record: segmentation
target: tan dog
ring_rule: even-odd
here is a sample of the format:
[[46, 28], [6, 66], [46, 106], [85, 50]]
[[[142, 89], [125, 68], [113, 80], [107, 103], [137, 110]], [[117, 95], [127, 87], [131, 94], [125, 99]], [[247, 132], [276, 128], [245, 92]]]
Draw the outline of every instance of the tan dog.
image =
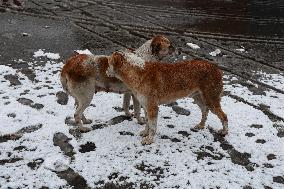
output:
[[[92, 100], [94, 94], [98, 91], [102, 91], [120, 93], [125, 93], [124, 99], [123, 106], [125, 112], [127, 116], [131, 116], [129, 108], [131, 93], [125, 85], [119, 80], [115, 78], [111, 78], [106, 75], [106, 71], [108, 67], [108, 56], [103, 55], [99, 56], [79, 54], [75, 54], [66, 61], [64, 66], [61, 72], [61, 82], [63, 87], [65, 91], [75, 99], [76, 112], [75, 112], [74, 116], [76, 124], [83, 131], [89, 130], [88, 128], [81, 126], [84, 124], [89, 124], [93, 121], [86, 119], [83, 113], [85, 109], [89, 106]], [[172, 53], [174, 49], [170, 41], [166, 37], [162, 36], [157, 36], [143, 44], [141, 47], [134, 51], [137, 55], [148, 61], [151, 60], [158, 60]], [[144, 122], [140, 115], [140, 105], [138, 101], [133, 97], [134, 110], [134, 114], [140, 124]]]
[[158, 106], [165, 103], [169, 103], [184, 97], [193, 97], [196, 102], [199, 106], [202, 112], [202, 118], [200, 123], [195, 127], [199, 129], [204, 129], [208, 113], [209, 110], [218, 116], [222, 123], [223, 127], [221, 133], [225, 136], [228, 132], [228, 123], [226, 114], [222, 111], [220, 102], [223, 90], [222, 73], [218, 66], [202, 60], [183, 61], [171, 64], [156, 62], [147, 62], [132, 53], [114, 52], [109, 59], [109, 68], [107, 72], [109, 76], [115, 77], [123, 81], [136, 97], [144, 109], [147, 118], [146, 127], [140, 134], [144, 137], [141, 144], [149, 144], [153, 143], [157, 125]]

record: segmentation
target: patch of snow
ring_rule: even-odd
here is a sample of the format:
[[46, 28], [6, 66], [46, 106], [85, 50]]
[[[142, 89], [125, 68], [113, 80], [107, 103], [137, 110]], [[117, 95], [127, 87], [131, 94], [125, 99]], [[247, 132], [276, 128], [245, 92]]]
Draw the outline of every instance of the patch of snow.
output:
[[253, 74], [257, 75], [256, 74], [260, 77], [259, 80], [264, 83], [274, 87], [283, 91], [284, 91], [284, 73], [275, 74], [267, 73], [263, 71], [258, 71]]
[[59, 53], [52, 53], [48, 52], [46, 53], [41, 49], [37, 50], [39, 51], [34, 52], [34, 55], [32, 55], [36, 58], [41, 57], [48, 57], [46, 58], [51, 59], [55, 60], [60, 58]]
[[187, 43], [185, 44], [193, 49], [199, 49], [201, 48], [197, 45], [193, 43]]
[[[135, 119], [95, 130], [82, 134], [82, 138], [77, 139], [69, 133], [70, 126], [65, 125], [65, 117], [73, 117], [74, 111], [74, 99], [70, 97], [67, 105], [61, 105], [56, 102], [56, 93], [63, 90], [58, 76], [64, 63], [51, 60], [40, 66], [34, 62], [30, 62], [28, 66], [32, 66], [38, 82], [32, 82], [27, 77], [11, 67], [0, 65], [0, 79], [1, 83], [0, 94], [0, 130], [2, 134], [14, 133], [19, 130], [30, 125], [43, 124], [42, 128], [34, 132], [26, 133], [19, 139], [0, 142], [0, 159], [9, 159], [17, 157], [24, 159], [16, 162], [0, 165], [0, 186], [8, 188], [40, 188], [44, 186], [51, 188], [68, 188], [66, 181], [58, 177], [53, 171], [63, 170], [69, 167], [85, 178], [90, 188], [98, 187], [95, 183], [101, 181], [110, 182], [109, 175], [115, 173], [126, 178], [126, 182], [141, 183], [145, 182], [153, 185], [157, 188], [174, 188], [178, 186], [182, 188], [242, 188], [248, 184], [253, 188], [261, 188], [265, 185], [275, 188], [283, 188], [283, 184], [273, 182], [273, 177], [283, 175], [284, 169], [284, 141], [277, 136], [277, 131], [273, 126], [274, 122], [269, 119], [263, 112], [227, 96], [222, 97], [222, 106], [229, 119], [229, 134], [225, 138], [237, 151], [251, 153], [250, 161], [258, 165], [254, 167], [255, 171], [247, 171], [244, 166], [233, 163], [229, 151], [223, 150], [220, 144], [208, 130], [208, 125], [216, 130], [222, 128], [220, 121], [213, 113], [209, 113], [205, 129], [198, 132], [190, 131], [201, 120], [201, 113], [198, 107], [191, 98], [185, 98], [177, 101], [180, 106], [191, 111], [191, 116], [178, 115], [169, 107], [160, 105], [158, 119], [158, 128], [155, 143], [149, 146], [142, 146], [139, 133], [145, 126], [138, 125]], [[85, 112], [86, 117], [91, 119], [96, 123], [104, 123], [115, 117], [124, 114], [116, 111], [113, 107], [121, 107], [122, 95], [101, 92], [94, 95], [92, 102], [95, 106], [89, 106]], [[279, 94], [272, 91], [265, 91], [266, 95], [255, 95], [244, 86], [225, 84], [224, 88], [233, 94], [237, 95], [254, 104], [263, 103], [270, 106], [270, 110], [277, 115], [283, 117], [284, 95]], [[70, 144], [75, 147], [75, 158], [71, 162], [63, 156], [59, 147], [53, 145], [53, 135], [59, 131], [71, 139]], [[23, 105], [17, 102], [17, 98], [27, 98], [44, 105], [40, 111], [31, 107]], [[17, 74], [21, 79], [22, 86], [11, 86], [4, 76], [10, 74]], [[93, 142], [96, 146], [96, 150], [84, 153], [78, 151], [79, 146], [88, 142]], [[45, 161], [35, 171], [26, 165], [39, 157]], [[219, 161], [209, 156], [198, 159], [197, 152], [204, 152], [213, 156], [223, 155]], [[138, 167], [142, 164], [148, 166], [151, 171], [144, 171]], [[268, 161], [267, 154], [276, 154], [276, 159]], [[253, 124], [259, 124], [263, 126], [260, 130], [249, 126]], [[191, 135], [184, 138], [179, 131], [185, 131]], [[263, 144], [256, 143], [256, 139], [262, 139], [267, 142]], [[13, 150], [20, 146], [25, 146], [28, 150]], [[275, 85], [283, 86], [282, 82], [273, 79]], [[16, 118], [8, 117], [8, 113], [15, 113]], [[254, 133], [254, 137], [247, 137], [245, 133]], [[154, 171], [161, 175], [158, 182]], [[264, 167], [267, 162], [274, 167], [268, 168]], [[132, 135], [121, 135], [122, 132], [134, 133]], [[237, 78], [224, 77], [229, 80], [237, 80]], [[173, 143], [172, 139], [181, 140]], [[22, 94], [25, 90], [29, 90], [26, 94]], [[164, 119], [165, 115], [172, 119]], [[166, 125], [174, 125], [170, 128]], [[205, 147], [211, 147], [210, 151]], [[159, 167], [163, 171], [157, 171]], [[114, 181], [120, 182], [118, 178]]]
[[67, 157], [62, 155], [63, 154], [59, 154], [57, 155], [49, 156], [45, 158], [44, 163], [44, 167], [47, 169], [58, 172], [67, 170], [69, 168], [70, 162], [70, 158]]
[[27, 33], [22, 33], [23, 36], [29, 36], [29, 34]]
[[241, 52], [245, 52], [246, 50], [242, 48], [239, 48], [234, 50]]
[[221, 52], [221, 50], [220, 49], [216, 49], [215, 51], [209, 53], [209, 55], [214, 56], [214, 57], [220, 54]]
[[83, 50], [76, 50], [74, 51], [80, 54], [93, 55], [93, 53], [92, 53], [87, 49]]

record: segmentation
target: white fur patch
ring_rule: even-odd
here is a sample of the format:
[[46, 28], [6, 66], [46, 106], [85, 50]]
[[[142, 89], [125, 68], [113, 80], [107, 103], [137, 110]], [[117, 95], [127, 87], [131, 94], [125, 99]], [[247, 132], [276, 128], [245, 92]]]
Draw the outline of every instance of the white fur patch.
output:
[[135, 49], [135, 54], [137, 55], [143, 59], [148, 62], [149, 61], [154, 61], [158, 59], [152, 54], [151, 43], [152, 43], [152, 39], [145, 42], [145, 43], [136, 50]]
[[127, 62], [133, 65], [137, 66], [141, 68], [144, 68], [145, 64], [145, 60], [144, 60], [139, 56], [133, 53], [125, 53], [124, 56], [126, 58]]
[[101, 55], [89, 55], [89, 59], [85, 62], [88, 63], [93, 64], [98, 62], [98, 59], [102, 57], [106, 57], [106, 58], [109, 56]]

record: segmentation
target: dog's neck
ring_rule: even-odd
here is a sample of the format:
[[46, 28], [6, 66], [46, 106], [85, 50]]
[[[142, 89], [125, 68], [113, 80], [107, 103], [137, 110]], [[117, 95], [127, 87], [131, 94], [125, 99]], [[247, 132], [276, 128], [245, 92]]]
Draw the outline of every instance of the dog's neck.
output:
[[139, 83], [141, 83], [141, 75], [143, 75], [144, 71], [145, 64], [146, 64], [144, 60], [140, 57], [135, 54], [129, 53], [130, 54], [125, 54], [124, 57], [126, 58], [127, 62], [120, 68], [116, 77], [122, 81], [130, 90], [133, 90], [135, 86], [139, 86]]
[[158, 59], [158, 57], [152, 54], [152, 50], [151, 46], [152, 40], [153, 39], [146, 41], [144, 44], [137, 49], [136, 49], [134, 53], [146, 61], [154, 61]]

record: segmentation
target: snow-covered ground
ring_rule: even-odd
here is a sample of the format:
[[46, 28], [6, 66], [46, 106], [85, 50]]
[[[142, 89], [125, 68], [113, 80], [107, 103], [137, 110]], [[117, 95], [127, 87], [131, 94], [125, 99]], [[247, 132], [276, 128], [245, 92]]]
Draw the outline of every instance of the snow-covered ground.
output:
[[[120, 123], [93, 130], [77, 138], [70, 134], [69, 130], [73, 128], [65, 123], [66, 117], [72, 117], [74, 112], [74, 101], [71, 97], [66, 105], [58, 104], [56, 94], [62, 89], [59, 79], [59, 72], [64, 63], [58, 61], [59, 55], [47, 53], [42, 51], [37, 51], [34, 61], [28, 63], [30, 67], [35, 70], [35, 81], [31, 81], [28, 77], [8, 66], [0, 65], [0, 136], [0, 189], [17, 188], [40, 188], [44, 186], [51, 188], [69, 188], [67, 181], [59, 176], [58, 172], [64, 171], [70, 168], [83, 177], [90, 188], [97, 188], [109, 182], [113, 182], [119, 185], [131, 182], [134, 189], [146, 184], [148, 187], [159, 188], [241, 188], [248, 186], [255, 188], [264, 188], [265, 186], [273, 188], [284, 188], [283, 183], [279, 183], [284, 175], [284, 139], [277, 136], [277, 129], [274, 124], [283, 126], [283, 122], [273, 122], [261, 111], [227, 96], [223, 96], [222, 103], [223, 109], [227, 113], [229, 121], [229, 134], [224, 139], [217, 136], [209, 127], [216, 130], [221, 128], [221, 124], [216, 116], [210, 113], [204, 130], [197, 132], [191, 130], [200, 120], [201, 112], [191, 99], [182, 99], [177, 102], [179, 106], [192, 112], [189, 116], [177, 114], [170, 106], [160, 106], [158, 125], [158, 130], [154, 144], [142, 147], [139, 132], [144, 128], [134, 120], [126, 120]], [[93, 124], [87, 125], [90, 127], [96, 124], [105, 123], [113, 118], [124, 114], [113, 108], [122, 106], [122, 95], [109, 93], [96, 93], [91, 106], [86, 110], [86, 117], [93, 119]], [[284, 98], [283, 94], [272, 99], [273, 92], [266, 91], [266, 95], [253, 95], [247, 88], [240, 85], [232, 87], [229, 83], [225, 85], [225, 89], [233, 94], [240, 96], [250, 102], [257, 104], [264, 103], [269, 105], [273, 113], [283, 118], [284, 114], [283, 110]], [[74, 148], [74, 156], [70, 157], [64, 155], [59, 146], [54, 146], [54, 134], [59, 132], [70, 138], [69, 142]], [[13, 136], [5, 140], [9, 134], [20, 133], [21, 129], [30, 126], [39, 126], [32, 132], [22, 132], [21, 137]], [[4, 77], [9, 74], [17, 75], [21, 84], [13, 86]], [[95, 143], [95, 148], [91, 151], [83, 153], [80, 146], [89, 143]], [[284, 86], [282, 76], [278, 76], [281, 81], [273, 80], [281, 90]], [[33, 100], [24, 105], [21, 98]], [[41, 61], [46, 61], [44, 66], [37, 64]], [[53, 59], [47, 61], [46, 57]], [[237, 78], [228, 77], [232, 80]]]

